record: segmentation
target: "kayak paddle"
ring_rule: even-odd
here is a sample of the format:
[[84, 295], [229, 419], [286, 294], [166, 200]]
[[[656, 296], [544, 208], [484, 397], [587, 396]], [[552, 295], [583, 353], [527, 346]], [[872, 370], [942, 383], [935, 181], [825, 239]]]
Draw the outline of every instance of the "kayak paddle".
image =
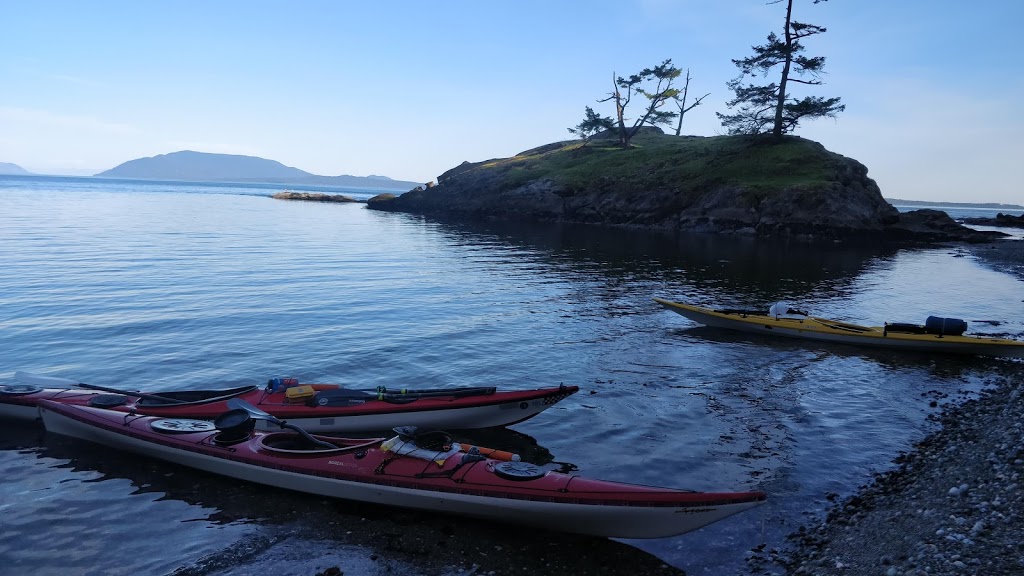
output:
[[181, 401], [158, 395], [105, 387], [101, 386], [78, 382], [68, 379], [57, 377], [43, 376], [20, 371], [15, 372], [15, 379], [28, 384], [47, 387], [57, 387], [76, 386], [82, 388], [142, 398], [164, 403], [177, 403]]
[[[233, 410], [231, 411], [240, 410], [247, 412], [250, 417], [265, 420], [284, 428], [292, 430], [298, 433], [308, 441], [318, 446], [330, 449], [334, 449], [338, 448], [336, 445], [317, 439], [301, 428], [283, 421], [243, 400], [234, 398], [227, 401], [227, 406]], [[222, 418], [231, 412], [222, 415], [217, 418]]]

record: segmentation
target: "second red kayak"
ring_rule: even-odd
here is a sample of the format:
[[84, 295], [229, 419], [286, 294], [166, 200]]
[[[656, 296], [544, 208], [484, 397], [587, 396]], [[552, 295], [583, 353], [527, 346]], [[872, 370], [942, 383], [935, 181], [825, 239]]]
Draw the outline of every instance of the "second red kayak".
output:
[[118, 390], [96, 386], [92, 389], [70, 388], [74, 381], [18, 372], [15, 379], [25, 384], [0, 385], [0, 417], [31, 421], [39, 418], [38, 402], [48, 400], [69, 405], [84, 405], [149, 416], [211, 420], [228, 410], [226, 401], [236, 398], [254, 405], [276, 417], [315, 433], [384, 430], [400, 426], [414, 426], [424, 428], [469, 429], [511, 425], [529, 419], [579, 390], [578, 386], [564, 386], [526, 390], [499, 391], [492, 387], [389, 391], [382, 389], [371, 393], [325, 384], [280, 386], [248, 386], [229, 389], [141, 392]]

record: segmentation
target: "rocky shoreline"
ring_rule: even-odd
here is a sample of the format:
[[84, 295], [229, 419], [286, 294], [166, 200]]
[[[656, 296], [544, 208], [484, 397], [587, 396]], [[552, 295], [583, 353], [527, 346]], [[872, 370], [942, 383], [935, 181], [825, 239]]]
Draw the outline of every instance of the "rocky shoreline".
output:
[[[751, 574], [777, 573], [826, 575], [875, 574], [888, 576], [981, 574], [990, 575], [1024, 574], [1024, 450], [1024, 362], [1004, 361], [992, 376], [988, 388], [979, 397], [947, 408], [935, 418], [941, 427], [916, 445], [913, 451], [896, 458], [897, 469], [879, 475], [856, 494], [835, 505], [820, 524], [802, 527], [790, 536], [790, 549], [757, 551], [748, 559]], [[1024, 241], [1005, 241], [967, 247], [986, 265], [1014, 273], [1024, 281]]]

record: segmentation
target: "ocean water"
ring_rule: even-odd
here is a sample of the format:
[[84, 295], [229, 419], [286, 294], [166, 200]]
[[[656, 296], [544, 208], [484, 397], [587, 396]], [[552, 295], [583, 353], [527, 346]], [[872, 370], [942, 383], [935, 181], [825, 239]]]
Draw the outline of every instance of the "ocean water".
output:
[[[618, 542], [695, 575], [742, 572], [747, 549], [784, 546], [785, 535], [824, 512], [835, 496], [849, 495], [932, 428], [928, 417], [943, 405], [982, 390], [995, 374], [1020, 367], [1020, 362], [865, 350], [848, 347], [773, 341], [695, 326], [650, 300], [656, 296], [709, 305], [764, 308], [781, 299], [826, 317], [871, 324], [887, 321], [922, 322], [929, 314], [967, 319], [972, 332], [1024, 337], [1024, 282], [981, 265], [966, 252], [951, 248], [905, 249], [777, 242], [715, 236], [671, 236], [580, 227], [447, 223], [413, 215], [373, 212], [361, 204], [324, 204], [272, 200], [273, 187], [0, 176], [0, 382], [13, 383], [13, 372], [22, 370], [114, 387], [174, 389], [260, 384], [277, 375], [360, 387], [496, 385], [507, 390], [576, 383], [583, 391], [489, 442], [532, 445], [557, 461], [571, 462], [590, 477], [682, 488], [767, 491], [770, 501], [758, 509], [677, 538]], [[310, 534], [323, 535], [324, 501], [300, 495], [282, 495], [47, 435], [35, 427], [5, 427], [0, 439], [0, 572], [32, 574], [296, 573], [289, 554], [236, 556], [211, 565], [208, 560], [263, 531], [290, 525], [292, 546], [320, 546]], [[366, 510], [328, 509], [339, 551]], [[501, 527], [481, 537], [489, 545], [502, 546]], [[377, 192], [348, 190], [359, 199]]]

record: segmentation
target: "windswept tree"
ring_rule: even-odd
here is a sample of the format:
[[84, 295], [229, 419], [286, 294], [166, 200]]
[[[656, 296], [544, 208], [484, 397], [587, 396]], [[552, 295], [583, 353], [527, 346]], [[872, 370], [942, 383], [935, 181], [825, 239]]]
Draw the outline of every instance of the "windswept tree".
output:
[[[637, 134], [643, 125], [669, 124], [678, 115], [674, 112], [659, 109], [679, 94], [679, 90], [672, 87], [673, 81], [680, 76], [681, 71], [672, 65], [671, 59], [667, 59], [659, 65], [652, 68], [647, 68], [627, 78], [613, 76], [613, 90], [608, 97], [598, 102], [614, 101], [616, 110], [616, 121], [618, 128], [620, 146], [629, 147], [630, 140]], [[631, 126], [627, 127], [626, 110], [635, 95], [642, 95], [648, 99], [647, 105], [642, 114], [638, 116]]]
[[600, 116], [590, 106], [585, 106], [585, 119], [573, 128], [568, 128], [569, 132], [581, 138], [584, 142], [588, 141], [590, 137], [600, 132], [614, 128], [615, 124], [612, 118]]
[[[800, 39], [826, 32], [826, 28], [792, 20], [793, 0], [774, 0], [768, 4], [786, 3], [784, 37], [780, 38], [773, 32], [768, 36], [766, 44], [753, 47], [754, 54], [747, 58], [732, 61], [740, 70], [740, 76], [726, 84], [735, 94], [735, 98], [727, 103], [728, 108], [737, 110], [732, 114], [716, 113], [730, 134], [761, 134], [770, 131], [776, 139], [794, 130], [802, 120], [823, 117], [833, 117], [846, 109], [838, 97], [828, 98], [809, 96], [800, 99], [792, 98], [788, 92], [790, 83], [820, 86], [825, 57], [808, 57], [802, 54], [804, 49]], [[766, 77], [772, 70], [781, 65], [780, 82], [766, 85], [744, 84], [744, 78], [757, 76]], [[815, 4], [828, 0], [813, 0]]]
[[691, 78], [689, 69], [687, 68], [685, 82], [682, 92], [673, 97], [679, 110], [678, 115], [678, 121], [675, 132], [676, 137], [680, 135], [684, 116], [686, 112], [701, 104], [702, 100], [706, 98], [710, 93], [703, 95], [688, 106], [687, 103], [688, 90]]

